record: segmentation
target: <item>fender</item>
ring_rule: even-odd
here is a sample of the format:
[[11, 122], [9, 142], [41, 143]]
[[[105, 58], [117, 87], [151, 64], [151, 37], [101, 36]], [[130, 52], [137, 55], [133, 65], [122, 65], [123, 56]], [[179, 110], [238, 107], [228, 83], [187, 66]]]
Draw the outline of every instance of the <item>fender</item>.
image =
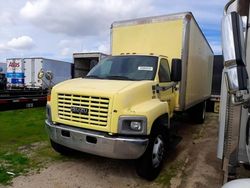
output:
[[[168, 102], [164, 101], [165, 102], [158, 100], [160, 99], [152, 99], [152, 100], [141, 103], [132, 107], [125, 112], [126, 114], [135, 115], [135, 114], [138, 115], [138, 114], [146, 116], [148, 118], [147, 121], [148, 122], [147, 129], [147, 134], [149, 135], [151, 131], [152, 126], [156, 119], [165, 114], [172, 114], [170, 111]], [[171, 117], [168, 117], [168, 124], [169, 122], [169, 118]]]

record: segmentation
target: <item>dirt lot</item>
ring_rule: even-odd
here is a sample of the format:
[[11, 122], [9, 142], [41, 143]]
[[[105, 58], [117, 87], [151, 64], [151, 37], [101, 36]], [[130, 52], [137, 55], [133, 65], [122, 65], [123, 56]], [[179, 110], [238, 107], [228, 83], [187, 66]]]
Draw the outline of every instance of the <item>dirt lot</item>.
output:
[[218, 128], [218, 115], [213, 113], [208, 113], [205, 123], [201, 125], [193, 124], [184, 119], [174, 124], [178, 127], [178, 133], [184, 138], [174, 151], [170, 152], [167, 159], [163, 170], [159, 177], [154, 182], [149, 182], [139, 178], [135, 173], [133, 161], [115, 160], [94, 156], [86, 154], [82, 154], [78, 157], [64, 161], [52, 163], [38, 173], [33, 173], [27, 176], [21, 176], [14, 179], [11, 187], [15, 188], [44, 187], [58, 188], [75, 187], [79, 188], [98, 187], [110, 188], [123, 187], [129, 188], [142, 187], [148, 188], [153, 187], [188, 188], [216, 188], [221, 186], [222, 176], [220, 168], [220, 162], [216, 157], [217, 138]]

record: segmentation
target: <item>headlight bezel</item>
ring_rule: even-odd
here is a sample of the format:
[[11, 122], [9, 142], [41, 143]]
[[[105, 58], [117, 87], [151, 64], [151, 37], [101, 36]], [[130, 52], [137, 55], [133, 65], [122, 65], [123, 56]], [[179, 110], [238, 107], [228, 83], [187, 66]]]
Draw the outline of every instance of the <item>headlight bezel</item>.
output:
[[[144, 116], [121, 116], [119, 117], [118, 128], [118, 132], [119, 134], [134, 135], [147, 135], [147, 118]], [[135, 130], [130, 127], [131, 126], [131, 122], [134, 122], [132, 121], [137, 122], [141, 122], [141, 130]]]

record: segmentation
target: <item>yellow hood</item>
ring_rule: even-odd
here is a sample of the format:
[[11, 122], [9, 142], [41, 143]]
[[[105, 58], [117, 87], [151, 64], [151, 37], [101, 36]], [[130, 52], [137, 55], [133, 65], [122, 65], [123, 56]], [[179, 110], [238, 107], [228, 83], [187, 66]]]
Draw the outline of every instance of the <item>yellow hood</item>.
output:
[[110, 80], [94, 79], [90, 79], [76, 78], [78, 79], [74, 79], [63, 82], [57, 85], [52, 89], [58, 91], [56, 92], [73, 93], [77, 93], [80, 91], [81, 93], [86, 91], [88, 93], [93, 93], [91, 94], [98, 92], [99, 95], [100, 91], [106, 94], [111, 95], [109, 94], [114, 94], [137, 82], [136, 81], [116, 80]]
[[[55, 86], [52, 90], [51, 102], [52, 120], [55, 122], [84, 128], [116, 133], [117, 132], [118, 120], [120, 115], [127, 115], [123, 113], [129, 112], [131, 107], [152, 98], [152, 86], [155, 81], [135, 81], [113, 80], [91, 79], [87, 79], [79, 78], [65, 81]], [[72, 106], [76, 106], [82, 108], [88, 108], [89, 113], [85, 115], [79, 114], [75, 114], [71, 109]]]

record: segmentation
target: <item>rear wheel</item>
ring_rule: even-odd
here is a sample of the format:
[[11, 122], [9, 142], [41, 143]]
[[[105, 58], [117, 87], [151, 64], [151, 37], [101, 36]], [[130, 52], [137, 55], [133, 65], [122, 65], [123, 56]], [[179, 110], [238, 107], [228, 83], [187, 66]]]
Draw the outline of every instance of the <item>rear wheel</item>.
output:
[[63, 155], [69, 155], [75, 152], [76, 151], [72, 149], [64, 146], [55, 142], [54, 141], [50, 139], [51, 145], [54, 150], [59, 153]]
[[205, 119], [206, 106], [206, 102], [204, 101], [200, 103], [193, 107], [189, 110], [189, 113], [191, 117], [195, 122], [196, 123], [200, 124], [204, 123]]
[[155, 179], [159, 174], [162, 168], [164, 159], [165, 159], [166, 153], [166, 139], [165, 130], [160, 128], [153, 129], [150, 137], [149, 144], [144, 154], [139, 158], [136, 166], [137, 174], [142, 177], [150, 181]]

